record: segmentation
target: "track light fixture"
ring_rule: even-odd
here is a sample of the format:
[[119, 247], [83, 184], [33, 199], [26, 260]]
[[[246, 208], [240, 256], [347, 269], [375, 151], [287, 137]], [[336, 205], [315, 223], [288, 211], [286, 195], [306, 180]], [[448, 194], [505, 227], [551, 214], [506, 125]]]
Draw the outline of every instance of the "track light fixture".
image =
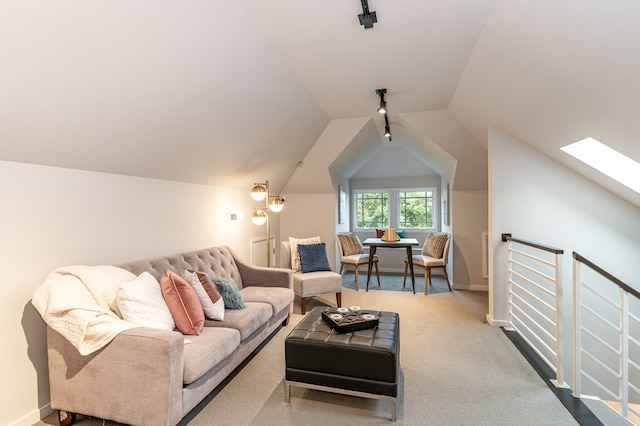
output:
[[386, 106], [387, 104], [383, 96], [387, 93], [387, 88], [384, 89], [376, 89], [375, 92], [380, 98], [380, 104], [377, 112], [384, 115], [385, 123], [385, 131], [384, 135], [390, 142], [392, 139], [387, 113], [387, 109]]
[[358, 15], [359, 20], [360, 24], [364, 26], [365, 29], [372, 28], [373, 24], [377, 22], [376, 12], [369, 12], [368, 0], [361, 0], [362, 7], [363, 9], [363, 13]]

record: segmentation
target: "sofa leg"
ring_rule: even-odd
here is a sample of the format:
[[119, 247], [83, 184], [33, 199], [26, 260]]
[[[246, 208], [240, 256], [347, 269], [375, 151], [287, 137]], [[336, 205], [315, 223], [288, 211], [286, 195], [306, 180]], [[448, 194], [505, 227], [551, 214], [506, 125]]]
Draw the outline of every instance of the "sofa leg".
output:
[[283, 320], [282, 325], [283, 326], [288, 326], [290, 319], [290, 314]]
[[307, 299], [306, 297], [301, 297], [301, 314], [304, 315], [305, 315], [306, 311], [306, 307]]
[[341, 307], [342, 306], [341, 297], [341, 292], [337, 292], [336, 295], [337, 307]]
[[76, 419], [76, 413], [72, 413], [67, 411], [62, 410], [58, 410], [58, 417], [59, 425], [62, 426], [67, 426], [72, 425], [75, 423]]

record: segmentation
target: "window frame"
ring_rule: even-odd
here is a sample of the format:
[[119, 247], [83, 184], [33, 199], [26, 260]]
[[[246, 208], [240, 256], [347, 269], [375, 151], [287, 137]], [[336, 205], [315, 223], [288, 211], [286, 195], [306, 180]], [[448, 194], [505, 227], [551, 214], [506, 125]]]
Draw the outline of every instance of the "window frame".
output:
[[[437, 186], [433, 185], [432, 186], [416, 187], [378, 188], [371, 188], [351, 189], [350, 205], [352, 229], [355, 231], [364, 231], [377, 229], [374, 227], [358, 227], [358, 220], [357, 202], [359, 193], [388, 193], [389, 222], [387, 227], [395, 227], [396, 229], [407, 230], [413, 232], [435, 232], [438, 228], [440, 213], [438, 206], [439, 194], [439, 190]], [[433, 226], [424, 228], [403, 228], [399, 226], [400, 216], [400, 201], [399, 197], [401, 192], [430, 192], [433, 194], [432, 200]]]

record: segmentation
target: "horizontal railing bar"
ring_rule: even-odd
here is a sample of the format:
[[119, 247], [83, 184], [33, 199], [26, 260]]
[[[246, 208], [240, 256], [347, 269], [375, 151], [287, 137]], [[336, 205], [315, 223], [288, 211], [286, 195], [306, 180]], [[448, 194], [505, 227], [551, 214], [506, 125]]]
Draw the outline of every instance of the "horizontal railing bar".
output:
[[589, 312], [593, 315], [598, 319], [605, 325], [609, 326], [611, 329], [617, 333], [620, 333], [621, 329], [619, 326], [611, 322], [602, 316], [596, 311], [590, 307], [586, 305], [582, 304], [581, 307], [585, 310]]
[[[586, 372], [582, 371], [582, 375], [588, 379], [599, 388], [610, 396], [614, 401], [619, 402], [620, 402], [620, 396], [617, 395], [612, 392], [603, 385], [588, 374]], [[585, 396], [583, 395], [585, 394], [581, 395], [579, 396]]]
[[619, 348], [616, 348], [611, 345], [605, 341], [595, 334], [590, 330], [581, 326], [581, 331], [582, 331], [588, 334], [595, 339], [595, 340], [603, 345], [617, 356], [620, 356], [621, 353]]
[[[532, 322], [536, 327], [536, 329], [540, 330], [543, 333], [555, 343], [556, 342], [556, 338], [545, 329], [534, 319], [526, 312], [517, 305], [511, 305], [520, 312], [524, 316]], [[534, 312], [538, 313], [539, 312], [534, 309]], [[553, 323], [551, 323], [551, 325], [556, 325]], [[543, 316], [543, 318], [545, 318], [546, 319], [547, 318]], [[513, 315], [513, 310], [512, 313]]]
[[[539, 315], [542, 319], [546, 320], [548, 324], [555, 328], [556, 327], [556, 323], [542, 312], [537, 309], [530, 304], [520, 296], [512, 291], [511, 293], [512, 296], [515, 297], [532, 310]], [[522, 312], [526, 314], [517, 304], [512, 303], [512, 307], [513, 306]], [[545, 330], [546, 333], [551, 337], [555, 339], [556, 338]], [[535, 323], [538, 323], [534, 319], [530, 319]], [[555, 308], [553, 311], [555, 312]]]
[[610, 367], [605, 364], [589, 352], [587, 351], [583, 348], [581, 352], [585, 355], [590, 358], [594, 361], [604, 369], [606, 370], [617, 379], [619, 380], [622, 376], [620, 372], [614, 370]]
[[593, 287], [588, 283], [584, 281], [581, 281], [580, 284], [583, 287], [591, 291], [591, 293], [603, 300], [603, 301], [608, 303], [615, 308], [619, 310], [623, 309], [622, 308], [619, 301], [614, 301], [606, 297], [596, 289]]
[[[554, 373], [558, 374], [556, 367], [553, 363], [548, 360], [546, 356], [537, 348], [533, 345], [529, 339], [519, 330], [517, 326], [512, 323], [511, 325], [522, 338], [529, 346], [544, 362]], [[527, 325], [519, 321], [523, 326], [528, 329]], [[536, 337], [536, 334], [531, 333]], [[540, 342], [544, 345], [546, 343]]]
[[531, 242], [519, 239], [513, 238], [510, 234], [502, 233], [502, 241], [509, 241], [521, 244], [539, 249], [544, 251], [551, 252], [557, 254], [563, 254], [565, 250], [550, 247]]
[[593, 270], [617, 285], [619, 287], [638, 298], [640, 298], [640, 292], [634, 289], [627, 284], [610, 273], [606, 271], [594, 263], [585, 258], [585, 257], [574, 251], [573, 254], [573, 258], [578, 261], [581, 262], [589, 267]]
[[[547, 275], [532, 268], [517, 261], [511, 259], [511, 263], [513, 263], [549, 281], [554, 282], [555, 282], [555, 278]], [[512, 267], [511, 271], [514, 273], [516, 272]]]
[[[531, 280], [517, 272], [512, 270], [511, 273], [523, 279], [528, 283], [534, 287], [537, 288], [542, 291], [553, 297], [557, 296], [556, 295], [555, 293], [549, 290], [535, 282]], [[511, 279], [511, 283], [526, 291], [524, 287], [519, 283], [512, 280]]]
[[538, 262], [551, 267], [555, 267], [555, 262], [552, 262], [535, 256], [525, 252], [517, 250], [518, 249], [511, 248], [510, 250], [511, 252], [522, 256]]

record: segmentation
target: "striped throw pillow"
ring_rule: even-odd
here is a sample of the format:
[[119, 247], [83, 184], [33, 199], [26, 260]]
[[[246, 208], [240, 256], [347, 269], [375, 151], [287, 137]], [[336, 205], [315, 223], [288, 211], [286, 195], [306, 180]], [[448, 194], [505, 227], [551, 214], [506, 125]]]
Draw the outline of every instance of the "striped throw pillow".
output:
[[357, 238], [354, 234], [339, 234], [338, 237], [343, 251], [343, 255], [346, 256], [357, 254], [362, 254], [363, 251], [362, 247]]
[[425, 255], [428, 256], [439, 259], [443, 257], [444, 248], [448, 239], [448, 233], [433, 233], [428, 236], [425, 248]]

